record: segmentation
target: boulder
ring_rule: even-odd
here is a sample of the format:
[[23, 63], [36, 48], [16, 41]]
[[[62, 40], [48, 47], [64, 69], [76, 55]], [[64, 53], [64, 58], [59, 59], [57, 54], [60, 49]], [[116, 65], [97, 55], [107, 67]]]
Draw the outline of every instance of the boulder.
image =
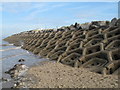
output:
[[14, 65], [14, 67], [4, 73], [10, 74], [10, 75], [12, 78], [20, 76], [22, 76], [22, 73], [23, 75], [25, 71], [29, 69], [28, 68], [26, 65], [22, 64], [18, 64]]
[[6, 78], [1, 77], [3, 78], [0, 79], [0, 83], [1, 82], [5, 81], [6, 82], [10, 80]]
[[26, 60], [24, 59], [19, 59], [18, 62], [24, 62]]
[[79, 25], [81, 24], [75, 23], [74, 27], [78, 30], [81, 29], [83, 28]]
[[116, 26], [117, 20], [117, 18], [113, 18], [111, 21], [110, 25], [108, 26], [112, 27]]
[[85, 24], [81, 24], [81, 28], [84, 29], [88, 30], [91, 24], [92, 23], [83, 23]]
[[99, 27], [100, 26], [94, 25], [90, 25], [89, 28], [89, 30], [95, 29]]
[[119, 18], [116, 23], [117, 26], [120, 27], [120, 18]]

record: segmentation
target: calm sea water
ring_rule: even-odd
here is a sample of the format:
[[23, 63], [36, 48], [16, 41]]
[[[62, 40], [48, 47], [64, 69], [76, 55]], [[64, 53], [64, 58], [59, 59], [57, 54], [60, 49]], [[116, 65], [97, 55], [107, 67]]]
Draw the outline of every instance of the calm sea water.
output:
[[[21, 63], [17, 61], [22, 58], [23, 59], [25, 59], [25, 62], [21, 62], [24, 64], [28, 66], [29, 67], [30, 67], [37, 64], [41, 61], [43, 61], [48, 60], [43, 58], [42, 58], [38, 56], [32, 54], [32, 53], [25, 50], [21, 49], [21, 47], [17, 47], [12, 45], [8, 46], [1, 46], [0, 44], [0, 53], [2, 53], [2, 56], [0, 57], [0, 61], [2, 65], [1, 64], [2, 68], [2, 72], [1, 71], [0, 73], [2, 73], [2, 78], [3, 77], [6, 78], [10, 78], [10, 76], [4, 73], [6, 71], [13, 67], [15, 64], [19, 64]], [[1, 82], [0, 83], [2, 83], [2, 87], [6, 88], [10, 88], [13, 83], [12, 84], [12, 80], [11, 82]], [[2, 44], [10, 44], [8, 42], [2, 41]]]

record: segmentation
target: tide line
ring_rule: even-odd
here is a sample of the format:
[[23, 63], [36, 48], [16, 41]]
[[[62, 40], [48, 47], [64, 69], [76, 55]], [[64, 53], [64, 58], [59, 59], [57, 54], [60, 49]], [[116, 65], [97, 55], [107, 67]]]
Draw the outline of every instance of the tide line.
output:
[[0, 60], [8, 59], [9, 58], [18, 56], [27, 54], [29, 53], [20, 53], [20, 54], [8, 56], [6, 57], [0, 58]]
[[16, 49], [21, 49], [21, 47], [16, 47], [14, 48], [2, 49], [4, 50], [1, 49], [0, 51], [6, 51]]

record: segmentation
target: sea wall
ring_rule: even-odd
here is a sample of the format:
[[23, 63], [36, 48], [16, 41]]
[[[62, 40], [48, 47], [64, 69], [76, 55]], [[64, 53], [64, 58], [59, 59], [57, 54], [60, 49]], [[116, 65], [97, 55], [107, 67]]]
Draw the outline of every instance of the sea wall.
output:
[[86, 68], [93, 72], [96, 72], [102, 74], [118, 74], [118, 70], [120, 70], [120, 23], [120, 19], [113, 18], [110, 22], [108, 21], [94, 21], [90, 23], [80, 24], [76, 23], [73, 25], [59, 28], [55, 30], [54, 29], [44, 30], [39, 31], [33, 30], [25, 32], [20, 32], [22, 33], [15, 34], [4, 39], [4, 40], [9, 42], [10, 43], [14, 43], [14, 45], [22, 45], [22, 48], [32, 52], [33, 53], [41, 56], [45, 58], [49, 58], [51, 60], [56, 60], [56, 61], [64, 64], [69, 65], [73, 67], [81, 67]]

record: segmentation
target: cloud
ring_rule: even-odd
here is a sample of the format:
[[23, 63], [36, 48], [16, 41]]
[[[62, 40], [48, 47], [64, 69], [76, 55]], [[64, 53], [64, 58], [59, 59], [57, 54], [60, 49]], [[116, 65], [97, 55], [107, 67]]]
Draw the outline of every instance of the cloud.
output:
[[[57, 4], [45, 3], [40, 3], [36, 5], [35, 3], [32, 7], [33, 10], [34, 8], [34, 10], [30, 12], [27, 16], [23, 17], [23, 20], [28, 21], [37, 20], [41, 19], [39, 17], [40, 14], [51, 10], [61, 7], [65, 6], [66, 4], [61, 3]], [[52, 12], [53, 11], [51, 11], [51, 12]]]
[[30, 3], [20, 3], [12, 2], [14, 3], [8, 2], [7, 3], [3, 3], [3, 11], [12, 13], [16, 13], [26, 11], [26, 9], [28, 9], [30, 5], [28, 4]]
[[[16, 23], [18, 24], [7, 24], [3, 25], [2, 30], [3, 30], [2, 34], [4, 35], [2, 36], [7, 36], [11, 35], [15, 33], [20, 33], [18, 32], [26, 31], [34, 29], [43, 27], [43, 25], [39, 24], [27, 24], [23, 23], [25, 24], [21, 23]], [[1, 30], [1, 26], [0, 28]]]
[[5, 12], [14, 13], [23, 13], [28, 12], [34, 9], [40, 9], [46, 6], [45, 3], [40, 2], [42, 3], [38, 2], [40, 3], [37, 3], [33, 2], [35, 3], [29, 2], [5, 2], [7, 3], [3, 3], [3, 9]]
[[[61, 3], [4, 3], [4, 11], [9, 13], [13, 13], [10, 15], [22, 15], [18, 17], [15, 17], [15, 19], [12, 19], [17, 23], [15, 24], [12, 20], [11, 23], [13, 24], [8, 23], [8, 19], [5, 24], [6, 25], [6, 29], [5, 26], [3, 29], [7, 31], [9, 29], [13, 30], [11, 29], [15, 28], [14, 29], [19, 31], [31, 29], [40, 28], [53, 28], [57, 26], [60, 26], [60, 24], [64, 24], [64, 20], [58, 19], [60, 18], [56, 19], [50, 18], [49, 16], [45, 18], [44, 16], [40, 17], [39, 15], [43, 13], [48, 11], [53, 12], [49, 10], [51, 10], [61, 7], [65, 6], [67, 4]], [[8, 32], [3, 31], [6, 33]], [[8, 14], [8, 16], [7, 19], [9, 16]]]
[[0, 3], [0, 12], [2, 12], [3, 8], [2, 7], [2, 3]]
[[[36, 3], [30, 2], [28, 3], [5, 3], [4, 6], [4, 11], [6, 12], [10, 12], [3, 18], [7, 18], [5, 20], [5, 26], [3, 29], [5, 34], [10, 34], [19, 32], [33, 29], [40, 28], [54, 28], [66, 25], [68, 25], [72, 24], [76, 22], [80, 23], [89, 22], [94, 20], [103, 19], [103, 20], [108, 19], [114, 16], [115, 16], [115, 10], [112, 9], [115, 9], [115, 5], [111, 6], [109, 6], [113, 4], [106, 5], [108, 4], [101, 5], [100, 3], [98, 7], [95, 3], [96, 6], [93, 5], [93, 7], [89, 2], [88, 4], [84, 3], [85, 4], [77, 3], [76, 4], [70, 3], [50, 3], [42, 2]], [[6, 14], [5, 12], [4, 14]], [[111, 13], [112, 12], [114, 13]], [[13, 18], [10, 18], [11, 17]]]
[[73, 10], [74, 8], [76, 12], [74, 14], [74, 19], [77, 19], [75, 20], [83, 22], [87, 21], [90, 22], [88, 21], [99, 20], [110, 20], [115, 17], [117, 17], [117, 13], [118, 15], [117, 11], [118, 7], [117, 8], [117, 3], [104, 3], [102, 4], [101, 2], [101, 4], [97, 6], [98, 5], [94, 6], [89, 6], [91, 5], [78, 7], [73, 7]]
[[40, 3], [32, 2], [7, 2], [3, 4], [3, 10], [7, 12], [15, 13], [28, 12], [32, 10], [36, 11], [35, 12], [35, 13], [39, 12], [43, 12], [51, 9], [64, 6], [63, 4], [50, 5], [48, 2], [38, 2]]
[[0, 12], [2, 12], [2, 7], [0, 5]]

